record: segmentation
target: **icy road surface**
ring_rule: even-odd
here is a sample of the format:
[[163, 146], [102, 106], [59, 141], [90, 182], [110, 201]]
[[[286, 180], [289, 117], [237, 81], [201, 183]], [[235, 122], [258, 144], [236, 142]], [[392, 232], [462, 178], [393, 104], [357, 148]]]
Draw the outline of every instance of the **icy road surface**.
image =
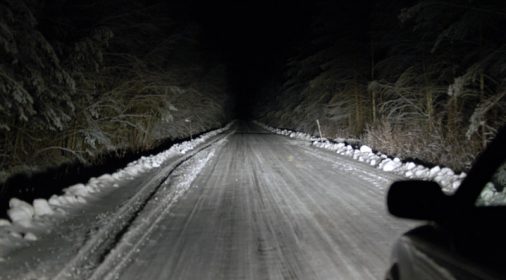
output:
[[400, 178], [364, 164], [331, 153], [306, 146], [303, 142], [267, 133], [261, 130], [244, 126], [231, 136], [227, 144], [219, 148], [214, 156], [193, 183], [196, 187], [177, 203], [162, 220], [120, 275], [120, 279], [381, 279], [387, 270], [391, 245], [398, 236], [411, 226], [406, 223], [393, 218], [386, 213], [385, 202], [385, 190], [391, 181]]
[[[311, 147], [310, 142], [273, 134], [251, 124], [239, 123], [235, 134], [220, 137], [208, 147], [190, 155], [173, 171], [167, 163], [103, 197], [96, 198], [76, 212], [75, 216], [47, 234], [40, 234], [40, 239], [32, 245], [0, 260], [0, 279], [382, 279], [388, 267], [391, 247], [394, 241], [414, 224], [393, 218], [386, 212], [385, 193], [390, 183], [401, 177], [329, 151]], [[162, 180], [170, 170], [170, 177]]]

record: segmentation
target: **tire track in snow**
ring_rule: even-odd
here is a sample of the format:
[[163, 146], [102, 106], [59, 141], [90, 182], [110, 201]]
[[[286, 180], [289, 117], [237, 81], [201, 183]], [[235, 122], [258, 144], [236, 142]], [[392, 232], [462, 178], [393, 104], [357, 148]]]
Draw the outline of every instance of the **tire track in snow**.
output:
[[159, 226], [159, 222], [169, 214], [172, 206], [190, 189], [192, 183], [211, 158], [213, 158], [217, 149], [225, 144], [227, 139], [222, 139], [217, 144], [212, 146], [205, 150], [201, 151], [191, 158], [184, 162], [174, 170], [173, 174], [168, 177], [162, 184], [160, 189], [156, 191], [156, 194], [149, 200], [148, 204], [136, 218], [128, 228], [128, 230], [115, 247], [110, 252], [105, 259], [89, 279], [92, 280], [106, 280], [117, 279], [121, 270], [125, 268], [132, 260], [135, 255], [148, 239], [154, 229]]
[[233, 131], [221, 137], [211, 140], [208, 144], [186, 153], [183, 157], [165, 167], [141, 189], [127, 202], [123, 204], [119, 210], [115, 212], [109, 222], [89, 239], [79, 251], [57, 274], [53, 279], [57, 280], [76, 279], [87, 279], [104, 260], [108, 253], [116, 244], [126, 232], [125, 230], [140, 212], [157, 190], [161, 187], [163, 182], [171, 175], [176, 168], [199, 152], [211, 146], [221, 139], [229, 136]]

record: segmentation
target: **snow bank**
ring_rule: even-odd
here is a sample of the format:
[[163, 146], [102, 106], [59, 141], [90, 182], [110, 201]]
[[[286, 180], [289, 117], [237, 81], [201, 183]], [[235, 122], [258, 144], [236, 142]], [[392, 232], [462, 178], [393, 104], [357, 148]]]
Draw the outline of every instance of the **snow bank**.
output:
[[33, 203], [34, 213], [35, 216], [39, 216], [50, 215], [54, 214], [54, 210], [52, 208], [49, 204], [47, 200], [43, 199], [35, 199]]
[[11, 225], [10, 221], [5, 219], [0, 219], [0, 227], [6, 227]]
[[31, 241], [34, 241], [38, 239], [35, 234], [34, 234], [30, 232], [29, 232], [24, 235], [24, 239]]
[[403, 162], [398, 158], [393, 158], [381, 153], [376, 153], [369, 147], [364, 145], [354, 149], [351, 145], [348, 145], [341, 140], [331, 142], [326, 139], [322, 139], [300, 132], [296, 132], [284, 129], [279, 129], [273, 128], [261, 123], [256, 122], [257, 124], [270, 131], [277, 134], [284, 135], [294, 138], [312, 141], [312, 145], [321, 148], [333, 151], [338, 154], [350, 157], [354, 159], [376, 167], [386, 172], [393, 172], [411, 179], [432, 180], [438, 182], [446, 193], [453, 193], [459, 187], [462, 181], [466, 177], [466, 173], [456, 174], [449, 168], [437, 166], [431, 168], [411, 162]]
[[7, 213], [10, 219], [14, 224], [18, 224], [24, 227], [30, 227], [32, 219], [34, 215], [34, 207], [30, 204], [21, 200], [13, 198], [9, 202], [9, 206], [10, 208]]
[[[195, 139], [176, 144], [167, 150], [155, 155], [144, 156], [137, 160], [130, 163], [124, 168], [112, 174], [104, 174], [96, 178], [90, 178], [86, 184], [79, 183], [65, 188], [62, 195], [52, 195], [49, 200], [43, 199], [35, 199], [32, 204], [26, 202], [16, 198], [12, 198], [9, 203], [9, 208], [7, 212], [10, 221], [6, 220], [0, 220], [0, 227], [8, 227], [9, 229], [0, 232], [0, 244], [5, 243], [1, 241], [7, 239], [6, 234], [19, 238], [31, 241], [38, 239], [32, 232], [26, 232], [35, 227], [34, 222], [36, 219], [38, 227], [50, 226], [46, 220], [40, 218], [44, 216], [53, 216], [56, 214], [66, 214], [64, 208], [74, 207], [80, 204], [84, 204], [89, 197], [93, 194], [99, 193], [107, 188], [113, 188], [120, 187], [124, 181], [132, 180], [139, 175], [161, 166], [169, 159], [192, 150], [212, 137], [217, 135], [227, 130], [232, 126], [233, 121], [223, 128], [208, 132]], [[19, 232], [19, 227], [23, 228], [24, 235]]]

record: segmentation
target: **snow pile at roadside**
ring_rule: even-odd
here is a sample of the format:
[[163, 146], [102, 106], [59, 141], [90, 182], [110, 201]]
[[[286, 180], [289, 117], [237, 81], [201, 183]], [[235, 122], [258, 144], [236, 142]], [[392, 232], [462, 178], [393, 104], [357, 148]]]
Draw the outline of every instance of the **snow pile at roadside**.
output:
[[324, 139], [320, 139], [301, 132], [296, 132], [273, 128], [261, 123], [256, 122], [257, 124], [274, 133], [288, 136], [294, 138], [312, 141], [312, 145], [321, 148], [333, 151], [338, 154], [350, 157], [358, 161], [364, 162], [387, 172], [393, 172], [411, 179], [433, 180], [440, 184], [445, 192], [452, 193], [459, 187], [462, 181], [466, 177], [466, 173], [456, 174], [450, 168], [437, 166], [430, 168], [424, 166], [413, 162], [403, 162], [398, 158], [392, 158], [384, 154], [378, 152], [374, 152], [370, 147], [363, 145], [358, 148], [354, 148], [350, 145], [343, 142], [334, 143]]
[[285, 129], [279, 129], [273, 128], [261, 123], [257, 122], [254, 122], [258, 125], [268, 130], [277, 134], [283, 135], [287, 136], [291, 138], [295, 138], [305, 140], [315, 141], [319, 139], [318, 137], [315, 137], [305, 133], [293, 131]]
[[81, 183], [65, 188], [62, 195], [53, 195], [48, 200], [40, 198], [34, 200], [32, 204], [13, 197], [9, 202], [9, 208], [7, 212], [10, 220], [0, 219], [0, 245], [7, 245], [13, 241], [12, 238], [16, 238], [23, 237], [27, 240], [37, 240], [33, 230], [37, 231], [49, 225], [49, 217], [59, 215], [64, 215], [66, 208], [86, 203], [87, 198], [108, 188], [113, 187], [119, 187], [124, 182], [132, 179], [139, 175], [159, 167], [167, 160], [180, 154], [184, 154], [205, 142], [210, 138], [219, 134], [229, 129], [233, 123], [229, 123], [225, 127], [206, 133], [195, 139], [176, 144], [167, 150], [158, 154], [149, 156], [144, 156], [137, 160], [130, 163], [124, 168], [112, 174], [104, 174], [97, 178], [90, 178], [86, 184]]

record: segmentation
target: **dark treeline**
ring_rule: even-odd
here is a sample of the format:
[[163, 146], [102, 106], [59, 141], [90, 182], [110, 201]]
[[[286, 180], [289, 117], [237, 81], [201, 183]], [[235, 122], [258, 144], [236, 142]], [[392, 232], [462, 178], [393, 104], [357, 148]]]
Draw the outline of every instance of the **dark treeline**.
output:
[[[4, 178], [13, 171], [52, 166], [73, 160], [94, 163], [106, 152], [132, 150], [139, 151], [152, 148], [165, 139], [182, 138], [223, 124], [235, 112], [244, 117], [252, 116], [274, 126], [316, 133], [316, 120], [320, 121], [325, 137], [355, 138], [385, 153], [448, 165], [458, 170], [464, 170], [505, 121], [506, 93], [506, 34], [501, 28], [506, 25], [506, 4], [498, 0], [476, 1], [415, 1], [360, 0], [352, 1], [203, 1], [115, 0], [111, 1], [59, 0], [5, 0], [0, 3], [0, 177]], [[230, 96], [236, 96], [235, 110]]]
[[228, 119], [229, 103], [225, 65], [218, 56], [210, 52], [204, 42], [200, 26], [178, 15], [178, 6], [160, 1], [135, 1], [121, 0], [105, 1], [87, 0], [29, 1], [8, 0], [0, 2], [0, 177], [4, 178], [12, 172], [31, 168], [54, 166], [69, 161], [96, 162], [105, 152], [148, 149], [167, 139], [183, 138], [221, 125]]
[[498, 0], [478, 1], [445, 0], [441, 1], [390, 1], [382, 0], [372, 5], [366, 1], [349, 1], [345, 4], [334, 1], [320, 1], [313, 9], [308, 31], [285, 66], [283, 82], [263, 92], [266, 96], [258, 106], [262, 109], [256, 117], [273, 126], [296, 129], [317, 134], [315, 120], [320, 120], [325, 137], [359, 138], [362, 142], [386, 153], [403, 157], [412, 157], [431, 162], [445, 164], [459, 170], [465, 170], [477, 154], [494, 135], [498, 127], [506, 123], [506, 45], [506, 2]]

